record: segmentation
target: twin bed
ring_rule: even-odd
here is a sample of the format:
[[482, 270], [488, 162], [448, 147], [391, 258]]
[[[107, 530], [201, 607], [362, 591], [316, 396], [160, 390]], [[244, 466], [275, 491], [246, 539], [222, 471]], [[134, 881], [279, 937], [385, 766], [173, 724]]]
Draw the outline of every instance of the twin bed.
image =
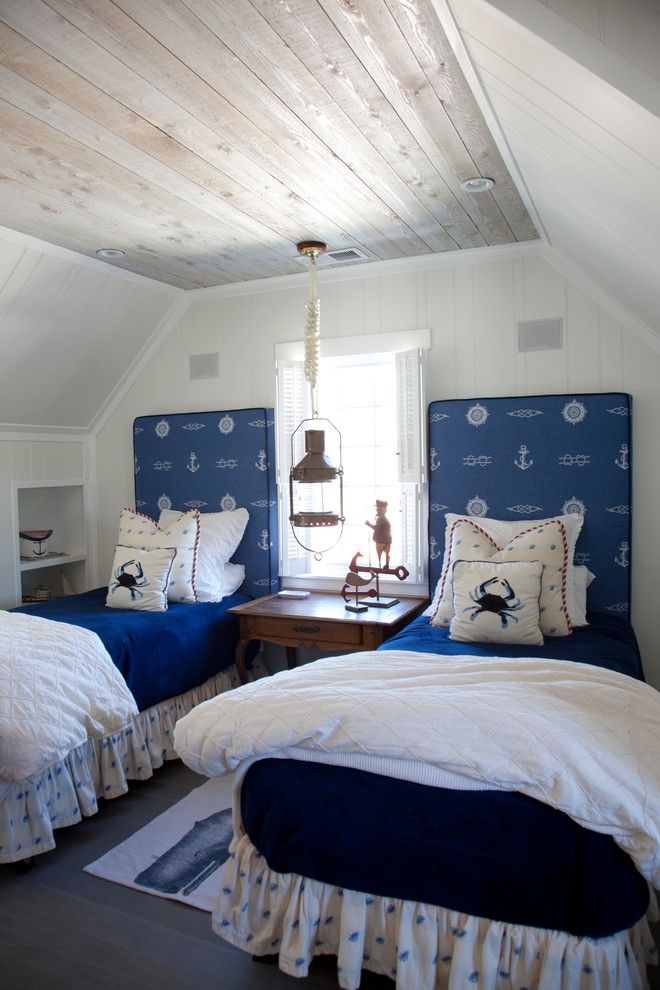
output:
[[[0, 614], [0, 863], [18, 863], [55, 847], [55, 829], [68, 826], [97, 811], [98, 801], [125, 793], [129, 779], [148, 779], [163, 762], [176, 757], [172, 736], [177, 719], [201, 702], [234, 687], [240, 682], [233, 662], [239, 626], [229, 607], [277, 590], [277, 538], [273, 410], [260, 408], [218, 412], [139, 417], [134, 425], [135, 508], [121, 510], [113, 570], [103, 588]], [[253, 675], [263, 673], [255, 660]]]
[[185, 762], [208, 777], [234, 772], [234, 838], [211, 921], [217, 934], [256, 956], [277, 955], [283, 971], [304, 977], [315, 954], [336, 954], [339, 986], [357, 989], [363, 968], [387, 975], [403, 990], [443, 987], [630, 988], [646, 986], [646, 964], [658, 960], [648, 924], [656, 909], [653, 888], [660, 887], [660, 695], [646, 683], [630, 619], [631, 397], [619, 393], [434, 402], [429, 409], [431, 603], [427, 612], [377, 651], [323, 659], [251, 684], [200, 706], [176, 725], [176, 747]]

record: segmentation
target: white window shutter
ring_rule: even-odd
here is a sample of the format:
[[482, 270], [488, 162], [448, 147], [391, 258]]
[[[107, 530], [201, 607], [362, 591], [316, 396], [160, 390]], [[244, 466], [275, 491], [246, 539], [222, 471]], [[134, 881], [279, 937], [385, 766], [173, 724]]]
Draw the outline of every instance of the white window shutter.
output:
[[[289, 475], [292, 464], [291, 437], [301, 421], [309, 416], [308, 401], [309, 388], [304, 378], [304, 361], [286, 359], [277, 361], [277, 391], [278, 409], [277, 413], [280, 486], [280, 552], [282, 556], [282, 573], [290, 575], [307, 572], [309, 564], [308, 556], [296, 540], [289, 521]], [[293, 453], [294, 463], [298, 462], [304, 454], [304, 430], [300, 430], [296, 435]]]
[[397, 409], [398, 453], [398, 473], [400, 483], [419, 484], [422, 476], [422, 393], [421, 370], [422, 354], [419, 349], [396, 353]]

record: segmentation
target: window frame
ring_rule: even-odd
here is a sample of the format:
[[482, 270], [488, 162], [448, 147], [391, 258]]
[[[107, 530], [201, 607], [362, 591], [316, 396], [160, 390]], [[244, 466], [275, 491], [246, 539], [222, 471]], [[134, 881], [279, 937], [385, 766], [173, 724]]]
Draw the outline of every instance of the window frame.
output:
[[[395, 354], [397, 369], [398, 445], [406, 445], [399, 460], [399, 484], [406, 504], [407, 530], [415, 540], [414, 555], [415, 565], [405, 583], [405, 595], [426, 595], [428, 591], [428, 555], [425, 523], [428, 510], [426, 447], [425, 386], [426, 356], [431, 344], [430, 329], [322, 339], [320, 346], [320, 360], [336, 357], [365, 356], [386, 353]], [[292, 533], [288, 515], [291, 432], [306, 418], [311, 415], [310, 390], [300, 370], [304, 359], [304, 344], [301, 340], [277, 344], [275, 350], [277, 386], [276, 393], [277, 482], [280, 535], [280, 573], [282, 586], [322, 590], [339, 590], [341, 578], [334, 574], [310, 573], [307, 569], [310, 554], [298, 546]], [[302, 381], [303, 401], [283, 409], [283, 389], [300, 387]], [[385, 577], [380, 580], [381, 586], [403, 591], [401, 582]], [[323, 417], [322, 394], [319, 403], [319, 418]], [[285, 553], [290, 573], [284, 574]], [[299, 561], [299, 569], [292, 561]]]

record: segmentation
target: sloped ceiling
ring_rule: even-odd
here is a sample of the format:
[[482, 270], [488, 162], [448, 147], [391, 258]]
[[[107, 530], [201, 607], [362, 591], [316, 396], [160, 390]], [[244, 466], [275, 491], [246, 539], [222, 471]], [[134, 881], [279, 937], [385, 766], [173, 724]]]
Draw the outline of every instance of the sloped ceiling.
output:
[[[618, 312], [650, 342], [660, 342], [660, 69], [660, 20], [647, 0], [543, 0], [288, 0], [162, 0], [1, 0], [0, 19], [0, 250], [0, 423], [87, 428], [160, 329], [202, 288], [302, 271], [295, 241], [323, 238], [331, 249], [356, 246], [363, 265], [468, 250], [537, 239], [548, 259]], [[496, 177], [494, 192], [471, 197], [460, 190], [460, 181], [474, 173]], [[127, 250], [118, 268], [95, 261], [95, 249], [106, 245]]]
[[0, 427], [13, 427], [86, 430], [121, 385], [128, 372], [168, 317], [173, 319], [183, 304], [171, 290], [136, 279], [118, 278], [108, 266], [83, 264], [72, 255], [52, 251], [38, 242], [31, 244], [7, 234], [0, 236]]
[[524, 195], [532, 202], [552, 260], [575, 278], [581, 276], [638, 321], [638, 329], [660, 339], [660, 41], [660, 21], [657, 4], [636, 0], [591, 0], [576, 4], [559, 0], [488, 0], [435, 0], [436, 9], [487, 117]]

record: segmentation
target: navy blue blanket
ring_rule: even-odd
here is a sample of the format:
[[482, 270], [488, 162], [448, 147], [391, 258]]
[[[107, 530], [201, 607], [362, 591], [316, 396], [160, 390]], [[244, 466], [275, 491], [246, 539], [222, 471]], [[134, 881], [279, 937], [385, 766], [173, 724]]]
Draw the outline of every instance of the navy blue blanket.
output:
[[165, 612], [111, 609], [105, 605], [107, 586], [77, 595], [66, 596], [43, 603], [21, 607], [16, 610], [54, 620], [82, 626], [96, 633], [125, 679], [141, 711], [198, 686], [233, 663], [239, 625], [237, 617], [226, 612], [228, 608], [250, 600], [250, 596], [236, 593], [219, 603], [182, 604], [171, 603]]
[[392, 649], [445, 655], [523, 657], [566, 660], [591, 664], [629, 675], [637, 679], [644, 680], [641, 659], [635, 633], [629, 622], [619, 617], [603, 613], [587, 613], [588, 626], [576, 628], [570, 636], [546, 638], [540, 647], [497, 644], [464, 643], [450, 640], [448, 627], [431, 627], [429, 617], [419, 616], [399, 633], [387, 640], [379, 649]]
[[[584, 829], [561, 812], [519, 793], [496, 791], [465, 791], [431, 787], [348, 768], [280, 759], [258, 761], [247, 772], [241, 791], [242, 817], [248, 836], [275, 872], [293, 873], [364, 893], [428, 903], [486, 918], [600, 938], [631, 927], [646, 912], [649, 888], [631, 860], [610, 837]], [[549, 639], [540, 648], [453, 642], [448, 639], [448, 629], [431, 627], [428, 617], [422, 616], [384, 643], [380, 650], [407, 650], [448, 655], [532, 657], [577, 661], [600, 666], [644, 680], [635, 632], [626, 620], [606, 614], [591, 614], [589, 626], [576, 629], [572, 636]]]
[[283, 874], [292, 873], [367, 894], [431, 904], [481, 917], [597, 938], [630, 928], [645, 914], [649, 899], [648, 884], [611, 837], [586, 830], [562, 813], [522, 794], [497, 791], [462, 791], [432, 787], [343, 767], [279, 759], [265, 759], [252, 765], [244, 778], [241, 795], [241, 813], [246, 832], [272, 869]]

